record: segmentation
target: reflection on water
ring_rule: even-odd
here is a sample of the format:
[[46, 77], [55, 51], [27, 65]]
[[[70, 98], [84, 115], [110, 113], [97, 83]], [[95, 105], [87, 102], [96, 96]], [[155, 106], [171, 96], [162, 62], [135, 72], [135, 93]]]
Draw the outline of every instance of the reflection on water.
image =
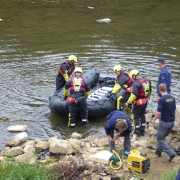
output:
[[[1, 35], [0, 44], [0, 85], [1, 107], [0, 105], [1, 116], [8, 117], [11, 121], [1, 119], [1, 132], [0, 137], [11, 137], [6, 130], [7, 126], [13, 124], [28, 124], [28, 135], [32, 138], [38, 138], [45, 139], [60, 132], [66, 139], [72, 132], [67, 126], [67, 118], [55, 113], [51, 113], [48, 107], [48, 97], [54, 93], [55, 87], [55, 78], [59, 64], [71, 54], [75, 54], [79, 58], [77, 64], [85, 70], [89, 68], [96, 68], [100, 70], [103, 75], [115, 76], [112, 71], [113, 66], [120, 63], [127, 72], [135, 68], [140, 70], [141, 74], [151, 79], [153, 87], [152, 104], [147, 107], [153, 110], [156, 106], [156, 85], [157, 77], [160, 71], [156, 63], [157, 56], [164, 56], [167, 60], [168, 67], [172, 70], [173, 75], [172, 84], [172, 93], [179, 102], [180, 97], [179, 78], [180, 63], [179, 58], [180, 36], [180, 10], [179, 12], [180, 1], [119, 1], [87, 1], [62, 1], [39, 1], [26, 0], [8, 1], [2, 0], [0, 3], [0, 20], [0, 31]], [[77, 125], [76, 131], [85, 135], [104, 135], [103, 125], [106, 121], [106, 117], [102, 117], [91, 121], [85, 129], [81, 127], [79, 119]], [[95, 21], [102, 18], [109, 18], [113, 21], [108, 24], [104, 24], [96, 23]], [[19, 120], [20, 119], [29, 119], [29, 121]], [[89, 10], [88, 6], [95, 7]]]

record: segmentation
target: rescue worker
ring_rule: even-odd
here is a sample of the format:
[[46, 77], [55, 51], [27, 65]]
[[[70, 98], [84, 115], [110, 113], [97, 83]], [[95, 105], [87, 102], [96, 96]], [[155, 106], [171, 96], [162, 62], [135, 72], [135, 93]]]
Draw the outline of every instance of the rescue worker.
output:
[[112, 94], [116, 94], [117, 100], [117, 110], [118, 110], [122, 111], [123, 109], [123, 102], [127, 102], [128, 99], [130, 95], [130, 92], [126, 92], [126, 88], [130, 87], [132, 85], [133, 81], [133, 80], [129, 75], [127, 72], [123, 71], [122, 72], [122, 67], [119, 65], [115, 65], [113, 69], [117, 76], [114, 87], [113, 86]]
[[[69, 120], [68, 127], [69, 125], [72, 129], [73, 128], [75, 127], [76, 117], [77, 112], [78, 108], [79, 108], [81, 115], [82, 121], [82, 125], [86, 126], [85, 125], [87, 124], [88, 112], [87, 108], [86, 99], [90, 93], [90, 89], [89, 85], [82, 76], [82, 69], [78, 67], [76, 67], [74, 71], [75, 75], [73, 77], [72, 75], [70, 79], [65, 85], [63, 91], [66, 101], [69, 102]], [[68, 98], [67, 99], [68, 93], [68, 88], [70, 93]]]
[[[124, 112], [116, 110], [113, 110], [108, 117], [108, 121], [104, 126], [105, 131], [107, 136], [108, 136], [108, 140], [109, 144], [110, 152], [112, 152], [112, 150], [115, 150], [115, 141], [120, 137], [124, 137], [124, 155], [128, 156], [130, 152], [131, 147], [131, 143], [130, 136], [132, 129], [131, 121], [129, 120]], [[114, 134], [114, 130], [115, 130], [120, 133], [115, 135]]]
[[149, 100], [152, 92], [151, 88], [151, 84], [150, 80], [146, 78], [142, 78], [139, 74], [139, 71], [135, 69], [130, 71], [130, 77], [132, 77], [134, 81], [134, 82], [132, 85], [132, 91], [130, 96], [126, 104], [127, 107], [131, 107], [131, 106], [134, 101], [132, 112], [134, 116], [135, 129], [134, 132], [138, 137], [143, 136], [144, 136], [146, 123], [145, 115], [146, 107], [147, 109], [148, 98]]
[[158, 101], [161, 96], [160, 92], [159, 91], [158, 87], [161, 83], [165, 83], [167, 87], [167, 91], [169, 95], [171, 92], [171, 88], [170, 90], [171, 84], [171, 77], [172, 75], [170, 69], [166, 66], [165, 62], [165, 58], [163, 57], [159, 57], [157, 60], [158, 66], [160, 67], [161, 71], [158, 77], [157, 86], [157, 95], [158, 95], [157, 99]]
[[56, 77], [56, 91], [59, 90], [64, 87], [65, 83], [68, 81], [69, 77], [72, 73], [75, 68], [74, 63], [75, 62], [77, 62], [77, 57], [74, 55], [70, 55], [68, 58], [68, 60], [66, 60], [60, 64], [59, 68], [58, 69], [58, 73]]
[[156, 155], [160, 157], [163, 151], [169, 155], [169, 162], [171, 162], [173, 158], [177, 155], [173, 148], [166, 142], [166, 138], [170, 133], [174, 125], [175, 121], [176, 102], [175, 98], [172, 96], [168, 94], [166, 84], [163, 83], [158, 86], [160, 94], [161, 92], [161, 97], [158, 102], [157, 112], [156, 112], [155, 116], [152, 121], [152, 123], [156, 123], [155, 122], [159, 117], [159, 124], [156, 135], [158, 143], [157, 145], [157, 149], [155, 153]]

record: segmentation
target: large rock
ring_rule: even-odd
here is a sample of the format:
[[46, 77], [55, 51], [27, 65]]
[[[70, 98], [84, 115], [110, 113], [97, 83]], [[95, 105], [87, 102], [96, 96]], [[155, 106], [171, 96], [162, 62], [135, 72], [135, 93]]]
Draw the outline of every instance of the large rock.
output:
[[3, 150], [1, 154], [4, 156], [11, 157], [13, 157], [23, 154], [23, 152], [20, 146], [16, 146], [18, 147], [14, 147], [10, 148], [8, 147]]
[[89, 159], [91, 161], [93, 161], [104, 164], [108, 164], [109, 162], [109, 160], [112, 155], [113, 154], [109, 151], [103, 150], [105, 151], [101, 151], [95, 154], [90, 156]]
[[50, 147], [49, 151], [52, 153], [63, 154], [72, 154], [74, 150], [73, 149], [70, 145], [68, 141], [64, 140], [56, 139], [51, 139], [50, 142]]
[[23, 132], [18, 134], [9, 142], [8, 143], [9, 146], [17, 146], [26, 141], [28, 137], [27, 133], [25, 132]]
[[18, 156], [14, 158], [16, 159], [14, 160], [16, 160], [29, 163], [31, 165], [35, 164], [38, 158], [38, 156], [33, 153], [29, 152], [31, 153], [26, 153]]
[[11, 126], [7, 127], [7, 130], [11, 132], [15, 132], [20, 131], [21, 132], [26, 131], [27, 125], [14, 125], [16, 126]]
[[44, 150], [49, 149], [50, 146], [49, 145], [50, 143], [46, 141], [41, 141], [41, 140], [36, 143], [38, 144], [35, 144], [35, 148], [37, 149], [41, 149]]

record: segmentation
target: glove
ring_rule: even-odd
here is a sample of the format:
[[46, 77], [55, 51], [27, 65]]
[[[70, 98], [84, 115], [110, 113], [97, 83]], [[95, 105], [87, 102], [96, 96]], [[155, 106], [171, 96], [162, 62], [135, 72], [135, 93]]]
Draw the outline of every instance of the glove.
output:
[[68, 99], [67, 98], [67, 96], [64, 96], [64, 100]]

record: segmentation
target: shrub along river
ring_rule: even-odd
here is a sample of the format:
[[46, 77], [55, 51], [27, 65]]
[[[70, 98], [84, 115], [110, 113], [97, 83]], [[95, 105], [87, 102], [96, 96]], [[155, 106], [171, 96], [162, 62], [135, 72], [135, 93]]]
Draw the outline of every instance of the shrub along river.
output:
[[[149, 104], [148, 109], [155, 109], [157, 104], [156, 99], [156, 82], [160, 70], [156, 62], [157, 57], [164, 56], [168, 66], [172, 71], [172, 93], [179, 103], [180, 97], [179, 77], [180, 75], [180, 13], [179, 9], [180, 5], [180, 1], [176, 0], [169, 1], [119, 0], [97, 0], [99, 1], [85, 0], [64, 1], [56, 0], [52, 1], [48, 0], [1, 0], [0, 3], [0, 91], [1, 100], [0, 107], [0, 136], [1, 148], [5, 146], [6, 141], [10, 140], [16, 133], [11, 133], [7, 132], [7, 126], [18, 124], [28, 124], [27, 131], [30, 139], [38, 138], [45, 140], [60, 133], [64, 138], [68, 137], [72, 132], [67, 126], [67, 122], [68, 118], [56, 113], [52, 113], [48, 107], [49, 97], [55, 92], [55, 79], [59, 64], [71, 54], [75, 54], [78, 58], [76, 65], [82, 67], [84, 71], [90, 68], [94, 68], [99, 69], [102, 75], [116, 77], [113, 73], [113, 66], [119, 64], [127, 71], [135, 68], [140, 70], [142, 76], [147, 77], [152, 81], [153, 91], [151, 104]], [[90, 135], [100, 136], [105, 135], [103, 127], [108, 118], [104, 117], [90, 120], [86, 128], [81, 127], [79, 120], [75, 130], [85, 136]], [[97, 19], [108, 18], [112, 20], [109, 24], [96, 22]]]

